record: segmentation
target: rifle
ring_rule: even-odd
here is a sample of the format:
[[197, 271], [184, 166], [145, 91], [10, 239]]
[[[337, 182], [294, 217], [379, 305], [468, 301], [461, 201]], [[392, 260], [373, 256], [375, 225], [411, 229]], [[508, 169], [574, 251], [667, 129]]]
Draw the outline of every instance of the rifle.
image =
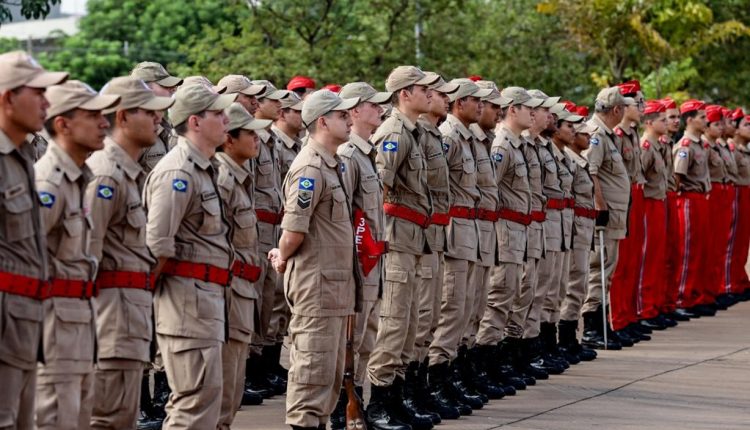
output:
[[356, 314], [347, 316], [346, 343], [344, 381], [344, 385], [348, 400], [346, 408], [346, 430], [367, 430], [362, 404], [362, 400], [356, 392], [354, 382], [354, 347], [353, 349]]

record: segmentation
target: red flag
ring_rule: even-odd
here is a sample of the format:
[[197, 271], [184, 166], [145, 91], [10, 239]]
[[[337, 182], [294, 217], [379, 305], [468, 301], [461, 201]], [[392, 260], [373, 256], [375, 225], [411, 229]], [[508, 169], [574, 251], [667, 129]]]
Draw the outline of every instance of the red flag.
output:
[[362, 267], [363, 274], [367, 276], [373, 268], [377, 266], [378, 262], [383, 251], [381, 245], [373, 238], [371, 230], [368, 224], [363, 210], [355, 207], [354, 214], [354, 223], [355, 243], [360, 263]]

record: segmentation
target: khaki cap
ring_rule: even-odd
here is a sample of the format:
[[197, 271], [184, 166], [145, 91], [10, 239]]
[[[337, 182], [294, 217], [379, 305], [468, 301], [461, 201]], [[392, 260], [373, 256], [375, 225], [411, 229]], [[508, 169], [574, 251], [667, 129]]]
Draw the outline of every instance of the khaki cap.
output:
[[281, 99], [281, 109], [291, 109], [301, 111], [303, 107], [303, 101], [298, 94], [293, 91], [289, 90], [279, 90], [281, 91], [285, 91], [289, 94], [287, 96]]
[[428, 86], [436, 82], [439, 77], [437, 74], [428, 76], [418, 68], [414, 66], [399, 66], [392, 70], [387, 79], [385, 85], [387, 91], [394, 92], [412, 85], [423, 85]]
[[550, 97], [540, 90], [536, 89], [531, 89], [533, 90], [528, 90], [529, 95], [535, 98], [543, 100], [541, 107], [547, 108], [551, 108], [560, 101], [561, 97]]
[[136, 65], [131, 72], [131, 76], [142, 80], [147, 83], [154, 82], [164, 87], [168, 88], [177, 86], [183, 83], [183, 80], [177, 77], [171, 76], [161, 64], [156, 62], [141, 62]]
[[169, 110], [169, 119], [173, 126], [177, 126], [185, 121], [192, 115], [207, 111], [216, 111], [223, 110], [230, 106], [237, 97], [237, 94], [220, 94], [210, 87], [203, 84], [195, 83], [181, 86], [174, 95], [175, 102]]
[[562, 113], [566, 111], [566, 105], [562, 103], [557, 103], [555, 104], [549, 108], [549, 112], [558, 116], [559, 117], [565, 113]]
[[46, 90], [45, 95], [50, 104], [47, 114], [47, 119], [49, 119], [74, 109], [80, 109], [90, 111], [100, 111], [115, 106], [120, 100], [120, 95], [100, 95], [88, 85], [80, 81], [74, 80], [69, 80], [60, 85], [51, 86]]
[[626, 104], [625, 98], [620, 94], [619, 87], [615, 86], [602, 89], [598, 94], [596, 98], [596, 106], [600, 108], [604, 108], [608, 109], [617, 106]]
[[167, 109], [174, 104], [174, 99], [170, 97], [164, 97], [156, 96], [154, 93], [143, 80], [129, 76], [117, 77], [108, 82], [101, 90], [101, 94], [106, 95], [116, 95], [120, 97], [120, 101], [119, 105], [104, 110], [105, 115], [119, 110], [124, 110], [136, 108], [152, 111], [162, 111]]
[[501, 91], [501, 95], [506, 98], [510, 100], [510, 105], [516, 105], [520, 104], [531, 108], [535, 108], [541, 106], [543, 102], [543, 100], [531, 96], [524, 88], [520, 87], [506, 87]]
[[564, 109], [559, 112], [555, 112], [555, 115], [557, 115], [558, 120], [574, 123], [578, 123], [584, 120], [584, 117], [574, 113], [572, 113]]
[[466, 78], [452, 79], [449, 83], [458, 84], [459, 88], [454, 92], [448, 94], [449, 100], [452, 102], [459, 99], [470, 96], [482, 99], [488, 96], [492, 93], [492, 89], [485, 88], [481, 88], [472, 80]]
[[359, 103], [360, 98], [351, 98], [343, 99], [336, 94], [328, 90], [318, 90], [309, 95], [305, 100], [302, 112], [302, 118], [303, 122], [306, 127], [310, 125], [320, 117], [332, 111], [343, 111], [351, 109]]
[[265, 86], [253, 84], [251, 80], [245, 76], [241, 75], [227, 75], [220, 80], [217, 84], [217, 87], [221, 88], [222, 87], [226, 88], [225, 93], [241, 93], [250, 96], [257, 96], [265, 91]]
[[239, 103], [235, 102], [225, 109], [225, 113], [229, 119], [229, 123], [227, 127], [227, 131], [234, 130], [240, 128], [248, 130], [259, 130], [264, 129], [271, 125], [273, 121], [269, 120], [256, 119]]
[[506, 107], [510, 105], [511, 100], [507, 98], [502, 96], [495, 82], [486, 80], [480, 80], [475, 82], [480, 88], [492, 90], [491, 94], [484, 98], [483, 97], [483, 101], [497, 105], [502, 107]]
[[253, 80], [251, 84], [259, 85], [263, 85], [266, 90], [256, 96], [257, 99], [267, 98], [273, 100], [281, 100], [289, 95], [290, 92], [285, 90], [278, 90], [270, 81], [266, 80]]
[[574, 127], [575, 132], [578, 133], [593, 135], [597, 130], [597, 127], [593, 125], [588, 122], [580, 122], [582, 123], [577, 123]]
[[637, 102], [635, 98], [631, 97], [623, 97], [624, 101], [624, 104], [627, 106], [632, 106], [637, 104]]
[[195, 84], [200, 84], [207, 87], [220, 94], [226, 93], [227, 88], [224, 86], [219, 86], [221, 85], [214, 86], [212, 82], [205, 76], [195, 75], [196, 76], [191, 76], [184, 78], [183, 82], [183, 86]]
[[14, 89], [23, 86], [27, 86], [33, 88], [45, 88], [54, 85], [62, 84], [68, 77], [68, 72], [49, 72], [44, 70], [38, 62], [26, 53], [22, 51], [14, 51], [0, 55], [0, 91]]
[[359, 98], [361, 102], [369, 102], [379, 104], [387, 103], [391, 100], [392, 94], [391, 92], [379, 92], [376, 90], [369, 84], [365, 82], [355, 82], [353, 83], [349, 83], [344, 86], [339, 93], [340, 98]]
[[424, 72], [427, 78], [432, 79], [437, 76], [437, 78], [429, 87], [434, 90], [442, 93], [447, 95], [454, 92], [458, 90], [459, 85], [454, 83], [447, 83], [439, 74], [432, 72]]

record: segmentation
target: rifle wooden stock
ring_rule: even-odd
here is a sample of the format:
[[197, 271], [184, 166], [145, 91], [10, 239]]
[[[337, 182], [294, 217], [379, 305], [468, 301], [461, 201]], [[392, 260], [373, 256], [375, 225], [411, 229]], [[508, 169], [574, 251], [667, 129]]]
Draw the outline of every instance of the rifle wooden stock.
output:
[[355, 389], [354, 380], [354, 351], [353, 347], [356, 315], [349, 315], [347, 318], [346, 343], [344, 380], [344, 386], [348, 400], [346, 408], [346, 430], [366, 430], [367, 427], [365, 422], [362, 401], [359, 397]]

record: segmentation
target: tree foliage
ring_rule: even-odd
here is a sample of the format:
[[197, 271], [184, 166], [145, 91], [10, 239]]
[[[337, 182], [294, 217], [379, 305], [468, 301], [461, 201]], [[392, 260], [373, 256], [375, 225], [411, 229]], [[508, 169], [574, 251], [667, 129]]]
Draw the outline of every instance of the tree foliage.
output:
[[27, 19], [38, 19], [46, 17], [50, 13], [52, 6], [61, 3], [61, 0], [0, 0], [0, 23], [11, 21], [13, 17], [10, 6], [20, 6], [20, 14]]

